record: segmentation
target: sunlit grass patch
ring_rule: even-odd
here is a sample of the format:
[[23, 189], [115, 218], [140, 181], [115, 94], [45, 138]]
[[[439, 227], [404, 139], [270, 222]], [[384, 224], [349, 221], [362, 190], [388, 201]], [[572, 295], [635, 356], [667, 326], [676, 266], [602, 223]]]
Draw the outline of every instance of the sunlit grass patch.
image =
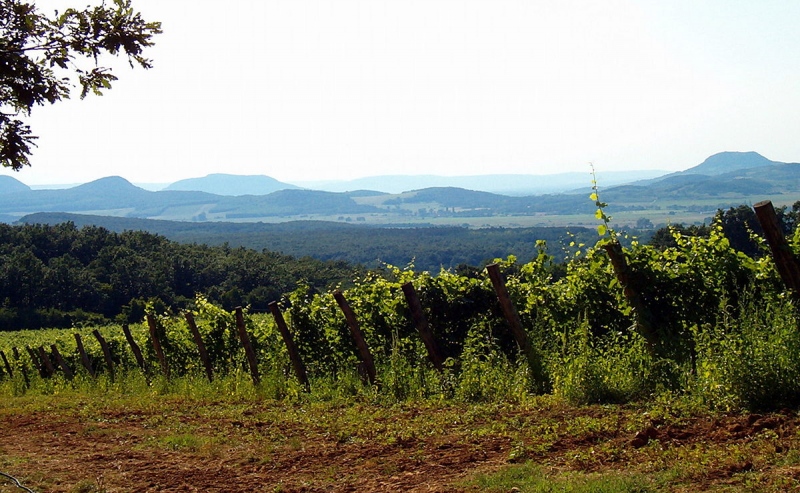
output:
[[480, 491], [490, 493], [506, 493], [510, 492], [527, 493], [644, 493], [658, 491], [649, 478], [643, 475], [619, 472], [603, 473], [577, 473], [573, 472], [555, 473], [549, 473], [542, 467], [531, 462], [527, 462], [522, 464], [509, 466], [490, 474], [482, 474], [465, 483], [465, 487], [472, 491]]

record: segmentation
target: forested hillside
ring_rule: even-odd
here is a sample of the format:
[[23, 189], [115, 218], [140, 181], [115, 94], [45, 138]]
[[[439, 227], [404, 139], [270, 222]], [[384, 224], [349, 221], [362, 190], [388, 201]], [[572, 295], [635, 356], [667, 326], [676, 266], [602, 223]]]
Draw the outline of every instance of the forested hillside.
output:
[[275, 224], [263, 223], [197, 222], [169, 221], [60, 213], [40, 213], [23, 217], [21, 221], [27, 223], [56, 224], [70, 221], [78, 226], [89, 225], [101, 226], [113, 231], [142, 230], [161, 235], [177, 242], [240, 246], [261, 251], [265, 249], [297, 257], [311, 256], [323, 260], [340, 260], [363, 265], [369, 268], [379, 266], [381, 262], [402, 266], [413, 262], [416, 269], [437, 272], [442, 268], [455, 268], [462, 264], [477, 266], [494, 259], [514, 255], [523, 260], [529, 260], [537, 255], [536, 240], [545, 240], [549, 246], [548, 251], [560, 263], [569, 253], [568, 243], [593, 243], [597, 237], [595, 230], [580, 227], [494, 228], [471, 229], [460, 227], [383, 228], [359, 224], [313, 221], [295, 221]]
[[116, 233], [103, 228], [90, 226], [79, 229], [72, 222], [53, 226], [39, 225], [10, 226], [0, 223], [0, 330], [49, 326], [57, 327], [116, 317], [140, 321], [146, 301], [155, 301], [174, 308], [183, 307], [200, 292], [226, 307], [248, 304], [263, 310], [269, 302], [294, 289], [298, 281], [305, 280], [312, 286], [323, 288], [332, 283], [353, 279], [361, 269], [344, 262], [325, 262], [308, 257], [300, 258], [265, 251], [261, 253], [251, 249], [176, 243], [161, 236], [139, 231]]

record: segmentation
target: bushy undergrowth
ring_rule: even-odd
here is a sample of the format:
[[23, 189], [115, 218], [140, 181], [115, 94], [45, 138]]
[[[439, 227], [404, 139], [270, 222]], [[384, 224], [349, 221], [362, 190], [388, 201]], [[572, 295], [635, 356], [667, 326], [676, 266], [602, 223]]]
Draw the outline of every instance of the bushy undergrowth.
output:
[[783, 303], [762, 307], [745, 306], [737, 317], [727, 317], [717, 326], [695, 331], [698, 339], [697, 375], [695, 381], [695, 392], [714, 407], [729, 409], [743, 408], [761, 410], [794, 407], [800, 404], [800, 333], [797, 326], [797, 312], [792, 303], [785, 301]]
[[[616, 238], [605, 239], [593, 247], [575, 245], [565, 272], [556, 277], [544, 244], [537, 259], [520, 265], [513, 257], [497, 261], [531, 346], [521, 349], [509, 329], [488, 277], [478, 272], [436, 274], [389, 266], [357, 280], [342, 293], [355, 313], [377, 368], [377, 385], [367, 383], [348, 325], [333, 295], [301, 285], [280, 303], [308, 373], [312, 398], [329, 399], [345, 396], [391, 402], [421, 399], [518, 402], [535, 393], [551, 392], [575, 403], [616, 403], [653, 398], [668, 393], [679, 394], [718, 409], [769, 409], [800, 405], [800, 336], [794, 299], [784, 289], [768, 257], [754, 260], [733, 250], [719, 227], [711, 227], [709, 237], [686, 237], [675, 231], [675, 245], [661, 250], [633, 242], [623, 252], [632, 276], [626, 286], [621, 285], [604, 247]], [[118, 326], [101, 329], [112, 350], [118, 371], [113, 375], [105, 371], [101, 348], [88, 329], [0, 334], [0, 346], [15, 373], [11, 378], [0, 360], [0, 395], [18, 395], [31, 392], [50, 393], [82, 385], [160, 389], [245, 394], [277, 399], [306, 398], [303, 386], [298, 382], [282, 337], [271, 316], [246, 314], [244, 320], [258, 359], [261, 384], [248, 383], [249, 371], [233, 315], [198, 295], [193, 310], [212, 363], [215, 381], [205, 384], [196, 346], [182, 316], [162, 314], [156, 317], [171, 372], [171, 381], [162, 377], [146, 324], [130, 326], [149, 364], [143, 377]], [[60, 376], [46, 380], [37, 375], [24, 348], [55, 345], [73, 369], [82, 367], [72, 332], [81, 333], [92, 365], [103, 373], [95, 382], [82, 369], [71, 383]], [[415, 326], [402, 287], [410, 282], [421, 302], [444, 363], [440, 371], [434, 368]], [[630, 289], [640, 294], [640, 305], [631, 302]]]

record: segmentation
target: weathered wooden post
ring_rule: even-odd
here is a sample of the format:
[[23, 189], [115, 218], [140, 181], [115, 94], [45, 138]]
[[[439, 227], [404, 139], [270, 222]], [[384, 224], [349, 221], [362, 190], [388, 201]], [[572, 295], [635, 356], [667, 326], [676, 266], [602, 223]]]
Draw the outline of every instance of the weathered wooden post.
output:
[[6, 371], [10, 377], [13, 377], [13, 372], [9, 362], [6, 356], [2, 350], [0, 350], [0, 357], [2, 360], [4, 364]]
[[443, 371], [443, 360], [424, 313], [421, 303], [411, 282], [402, 285], [402, 289], [410, 308], [413, 321], [423, 341], [428, 353], [430, 361], [438, 371]]
[[255, 385], [260, 384], [260, 377], [257, 364], [256, 356], [250, 341], [246, 328], [241, 307], [235, 307], [235, 318], [240, 340], [244, 348], [250, 371], [252, 379]]
[[615, 275], [620, 284], [623, 288], [623, 294], [634, 311], [636, 327], [639, 332], [645, 339], [651, 352], [659, 345], [659, 340], [652, 315], [639, 291], [639, 282], [635, 273], [630, 270], [620, 244], [617, 240], [603, 245], [610, 258]]
[[198, 349], [199, 355], [204, 366], [209, 382], [213, 382], [213, 369], [205, 346], [200, 333], [196, 324], [192, 313], [187, 311], [184, 315]]
[[62, 356], [58, 350], [57, 346], [55, 344], [51, 344], [51, 352], [56, 362], [62, 370], [67, 378], [71, 380], [74, 378], [74, 374], [72, 370]]
[[143, 373], [147, 376], [147, 367], [145, 362], [140, 348], [133, 338], [128, 325], [124, 324], [123, 323], [122, 328], [125, 337], [133, 353], [136, 360], [137, 364]]
[[519, 347], [523, 352], [527, 353], [530, 348], [530, 343], [521, 322], [517, 311], [511, 300], [507, 289], [499, 268], [498, 264], [489, 264], [486, 268], [505, 317], [511, 329], [511, 331]]
[[524, 355], [528, 363], [530, 371], [540, 390], [544, 391], [548, 386], [548, 384], [540, 354], [534, 350], [528, 337], [523, 327], [517, 311], [511, 299], [504, 281], [498, 264], [490, 264], [486, 268], [499, 302], [503, 311], [505, 318], [509, 325], [520, 350]]
[[74, 335], [82, 364], [92, 378], [96, 378], [96, 375], [89, 359], [88, 355], [85, 350], [80, 334], [76, 333]]
[[333, 294], [336, 301], [345, 316], [350, 331], [358, 350], [367, 375], [371, 384], [376, 386], [377, 380], [376, 371], [373, 358], [366, 342], [362, 331], [355, 315], [352, 309], [343, 295], [340, 290], [335, 290]]
[[33, 365], [34, 369], [36, 369], [42, 378], [46, 378], [47, 376], [46, 369], [43, 364], [40, 360], [39, 357], [33, 349], [27, 346], [25, 348], [29, 355]]
[[100, 345], [103, 353], [105, 362], [110, 374], [113, 378], [115, 373], [113, 360], [111, 352], [109, 347], [106, 341], [101, 334], [96, 328], [92, 333]]
[[55, 373], [55, 368], [52, 362], [48, 356], [43, 346], [39, 346], [37, 349], [39, 357], [46, 371], [47, 377], [52, 377]]
[[800, 297], [800, 263], [785, 238], [776, 215], [772, 202], [768, 200], [756, 203], [753, 207], [760, 225], [764, 232], [780, 276], [785, 285], [792, 291], [795, 297]]
[[296, 376], [307, 391], [310, 391], [310, 385], [305, 367], [283, 316], [277, 302], [273, 301], [268, 304], [270, 310], [277, 325], [286, 346]]
[[162, 368], [162, 372], [168, 380], [170, 377], [170, 371], [158, 334], [158, 330], [156, 320], [149, 312], [146, 316], [152, 343], [158, 359]]

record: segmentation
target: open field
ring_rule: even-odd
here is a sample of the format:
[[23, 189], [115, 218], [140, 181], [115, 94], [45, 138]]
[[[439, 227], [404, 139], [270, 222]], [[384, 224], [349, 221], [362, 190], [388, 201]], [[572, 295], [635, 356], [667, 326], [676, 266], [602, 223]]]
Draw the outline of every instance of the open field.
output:
[[[327, 492], [370, 491], [498, 492], [519, 491], [784, 491], [800, 487], [800, 418], [794, 410], [762, 415], [706, 414], [672, 399], [644, 405], [574, 407], [552, 396], [511, 403], [466, 404], [457, 402], [419, 401], [388, 405], [363, 395], [352, 399], [313, 400], [304, 396], [278, 401], [219, 386], [188, 394], [173, 382], [172, 387], [156, 385], [133, 393], [112, 385], [86, 393], [62, 388], [48, 395], [11, 398], [0, 401], [0, 470], [19, 479], [26, 486], [40, 492], [107, 492], [182, 491], [225, 492], [284, 491]], [[0, 493], [20, 491], [0, 481]]]
[[[280, 216], [270, 215], [241, 218], [228, 218], [224, 213], [206, 214], [205, 220], [213, 221], [277, 223], [307, 220], [339, 222], [358, 224], [410, 227], [430, 225], [441, 226], [460, 226], [472, 228], [502, 227], [507, 228], [540, 227], [596, 227], [598, 222], [593, 213], [585, 214], [563, 214], [547, 213], [525, 214], [497, 214], [473, 217], [431, 213], [420, 215], [418, 209], [440, 210], [442, 206], [434, 202], [395, 205], [383, 212], [344, 214], [305, 214]], [[702, 199], [694, 198], [690, 200], [669, 198], [645, 203], [632, 202], [620, 204], [612, 203], [610, 210], [615, 227], [633, 227], [640, 218], [648, 218], [654, 225], [681, 224], [708, 224], [717, 210], [745, 204], [751, 204], [764, 200], [771, 200], [776, 207], [789, 206], [800, 199], [799, 194], [779, 194], [772, 196], [715, 196]], [[179, 220], [186, 217], [185, 211], [173, 211], [150, 218], [165, 220]], [[357, 203], [380, 206], [384, 196], [356, 198]], [[584, 200], [588, 201], [588, 194], [575, 194], [575, 201]], [[614, 211], [614, 206], [632, 207], [641, 209]], [[100, 211], [99, 214], [118, 215], [113, 211]]]

